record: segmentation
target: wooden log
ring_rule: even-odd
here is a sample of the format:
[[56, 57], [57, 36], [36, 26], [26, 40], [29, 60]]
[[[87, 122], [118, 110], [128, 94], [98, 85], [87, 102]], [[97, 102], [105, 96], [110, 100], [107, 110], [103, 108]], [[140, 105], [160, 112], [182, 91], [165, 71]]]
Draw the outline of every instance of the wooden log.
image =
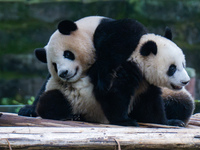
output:
[[[35, 118], [36, 117], [30, 117], [18, 116], [17, 114], [9, 113], [2, 113], [2, 115], [0, 117], [0, 126], [28, 126], [45, 127], [89, 127], [98, 126], [98, 124], [91, 124], [86, 122], [70, 121], [62, 121], [46, 119], [43, 119], [39, 117]], [[99, 125], [102, 126], [107, 127], [107, 125]]]
[[189, 129], [185, 128], [177, 129], [151, 128], [126, 127], [122, 128], [117, 128], [91, 127], [75, 127], [77, 128], [69, 127], [0, 127], [0, 138], [1, 136], [0, 145], [0, 149], [8, 149], [9, 145], [14, 149], [18, 149], [22, 150], [29, 149], [69, 149], [67, 150], [76, 149], [80, 150], [83, 149], [93, 149], [91, 150], [100, 149], [113, 150], [117, 147], [123, 149], [180, 149], [200, 149], [200, 129]]
[[[91, 123], [76, 121], [61, 121], [45, 119], [41, 119], [41, 118], [18, 116], [17, 114], [9, 113], [2, 113], [2, 115], [0, 118], [0, 126], [27, 126], [48, 127], [108, 127], [117, 128], [121, 128], [122, 126], [113, 125], [105, 124], [99, 124]], [[142, 127], [157, 128], [179, 128], [179, 127], [163, 125], [146, 123], [140, 123], [138, 124]]]
[[[77, 150], [84, 149], [86, 150], [91, 149], [93, 150], [98, 149], [104, 149], [109, 150], [117, 148], [118, 150], [123, 149], [190, 149], [200, 149], [200, 130], [197, 126], [193, 125], [188, 126], [192, 128], [177, 128], [168, 126], [149, 124], [140, 123], [144, 128], [136, 127], [125, 127], [110, 125], [94, 124], [82, 122], [68, 121], [59, 121], [37, 118], [26, 117], [18, 116], [16, 114], [4, 113], [0, 118], [0, 125], [5, 127], [0, 127], [0, 149], [18, 149], [22, 150], [31, 149], [48, 149], [52, 150], [61, 149], [66, 149], [70, 150], [79, 149]], [[194, 115], [190, 121], [191, 123], [195, 122], [195, 118], [199, 122], [200, 115]], [[17, 127], [10, 127], [12, 126], [19, 126]]]

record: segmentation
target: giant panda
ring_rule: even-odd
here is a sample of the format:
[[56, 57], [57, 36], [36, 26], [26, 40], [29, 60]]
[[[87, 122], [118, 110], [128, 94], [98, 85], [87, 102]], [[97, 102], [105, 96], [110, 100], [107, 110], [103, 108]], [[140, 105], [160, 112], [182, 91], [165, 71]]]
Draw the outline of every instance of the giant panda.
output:
[[[40, 100], [37, 106], [37, 112], [41, 117], [51, 119], [64, 119], [71, 118], [75, 114], [80, 114], [84, 121], [87, 121], [103, 123], [108, 123], [122, 125], [130, 125], [137, 126], [137, 122], [135, 120], [139, 121], [166, 124], [177, 125], [177, 121], [166, 122], [165, 112], [163, 112], [163, 108], [161, 108], [163, 116], [161, 115], [149, 117], [151, 118], [142, 120], [143, 116], [136, 112], [141, 119], [133, 116], [134, 109], [141, 106], [133, 104], [133, 90], [131, 89], [135, 86], [140, 88], [135, 93], [140, 94], [145, 91], [143, 88], [143, 75], [137, 63], [133, 64], [128, 61], [123, 63], [122, 62], [127, 59], [138, 45], [140, 40], [147, 32], [145, 28], [139, 23], [133, 20], [132, 20], [129, 27], [124, 35], [127, 37], [131, 37], [132, 33], [130, 29], [136, 27], [135, 35], [131, 39], [135, 44], [130, 48], [125, 39], [122, 43], [127, 44], [124, 48], [128, 48], [122, 51], [122, 56], [118, 57], [118, 53], [114, 54], [110, 51], [102, 51], [102, 54], [98, 47], [98, 43], [95, 43], [97, 41], [105, 40], [103, 35], [98, 39], [97, 37], [100, 32], [97, 27], [94, 37], [95, 48], [97, 49], [96, 63], [90, 68], [91, 64], [95, 61], [89, 63], [88, 67], [84, 67], [83, 71], [80, 76], [74, 80], [66, 79], [68, 72], [58, 72], [64, 68], [70, 64], [69, 69], [73, 66], [77, 66], [76, 62], [80, 62], [81, 58], [79, 57], [73, 56], [74, 54], [63, 52], [63, 46], [66, 49], [69, 43], [75, 42], [79, 48], [79, 52], [83, 48], [77, 40], [67, 41], [65, 38], [80, 29], [80, 27], [66, 35], [66, 29], [67, 25], [64, 23], [59, 23], [58, 30], [52, 36], [44, 51], [44, 49], [35, 51], [37, 55], [47, 53], [48, 68], [52, 76], [48, 82], [46, 87], [46, 91], [40, 98]], [[109, 73], [112, 77], [112, 85], [111, 83], [104, 92], [104, 82], [98, 78], [94, 77], [94, 69], [99, 76], [102, 72], [101, 68], [107, 69], [107, 65], [113, 65], [112, 62], [115, 63], [113, 68], [114, 73]], [[102, 18], [98, 18], [95, 22], [99, 23], [98, 28], [101, 24], [114, 22], [114, 19]], [[96, 87], [100, 87], [103, 89], [100, 94], [106, 95], [106, 97], [114, 100], [102, 101], [98, 96], [98, 91]], [[128, 99], [122, 102], [115, 99], [117, 96], [113, 98], [115, 94], [124, 93], [121, 91], [125, 91], [122, 99]], [[128, 27], [125, 20], [116, 21], [118, 29], [121, 29], [120, 22], [125, 28]], [[123, 45], [120, 40], [121, 35], [118, 35], [118, 40], [110, 43], [117, 46]], [[164, 104], [158, 100], [158, 103], [151, 101], [148, 102], [162, 106]], [[63, 57], [67, 57], [68, 61], [66, 66], [62, 66], [64, 63]], [[118, 87], [120, 84], [129, 87], [130, 90]], [[93, 46], [88, 47], [89, 54], [94, 51]], [[126, 77], [132, 80], [132, 76], [137, 78], [137, 83], [135, 79], [129, 83]], [[154, 120], [153, 117], [163, 117], [162, 121], [157, 121], [158, 119]], [[88, 64], [88, 61], [77, 64], [80, 66]], [[111, 113], [111, 117], [106, 111], [107, 106]], [[160, 90], [155, 91], [155, 93], [160, 96]], [[88, 53], [83, 53], [82, 57], [88, 56]], [[103, 56], [103, 61], [99, 59], [99, 55]], [[98, 79], [98, 86], [96, 84], [94, 78]], [[92, 60], [95, 55], [89, 55]], [[123, 52], [127, 52], [127, 49], [131, 51], [125, 54]], [[125, 108], [125, 113], [120, 110]], [[131, 35], [125, 35], [128, 31]], [[109, 47], [107, 42], [105, 49]], [[97, 64], [100, 64], [99, 68], [96, 68]], [[178, 121], [179, 125], [181, 125], [182, 121]], [[108, 59], [111, 63], [110, 64], [106, 62]], [[90, 37], [89, 40], [93, 37], [89, 33]], [[107, 81], [107, 74], [104, 76]], [[78, 26], [77, 21], [74, 25]], [[82, 40], [83, 44], [85, 39]], [[101, 32], [105, 34], [107, 32]], [[117, 57], [111, 57], [116, 55]], [[86, 71], [88, 68], [89, 72]], [[61, 66], [59, 66], [60, 61]], [[73, 22], [70, 26], [72, 26]]]
[[[96, 28], [100, 23], [102, 19], [107, 17], [97, 16], [90, 16], [81, 19], [75, 22], [69, 20], [65, 20], [59, 23], [58, 29], [51, 37], [49, 42], [45, 48], [39, 48], [35, 50], [35, 54], [38, 59], [42, 62], [47, 63], [47, 58], [49, 59], [52, 57], [58, 61], [60, 56], [62, 58], [57, 65], [53, 64], [48, 63], [48, 65], [50, 72], [36, 97], [36, 99], [32, 105], [27, 105], [19, 110], [18, 115], [27, 116], [31, 116], [36, 117], [38, 115], [35, 110], [38, 103], [43, 92], [50, 90], [49, 87], [55, 88], [57, 87], [49, 85], [55, 80], [60, 83], [65, 83], [65, 82], [61, 76], [63, 76], [67, 73], [60, 73], [59, 71], [60, 77], [59, 75], [58, 77], [54, 69], [62, 70], [59, 65], [59, 63], [66, 64], [65, 68], [70, 68], [68, 75], [72, 74], [75, 72], [74, 76], [70, 79], [68, 79], [66, 83], [72, 84], [77, 82], [79, 79], [84, 82], [83, 76], [85, 76], [87, 68], [94, 62], [94, 56], [93, 35]], [[58, 112], [67, 109], [60, 109], [52, 108], [54, 105], [54, 103], [59, 105], [59, 103], [54, 100], [49, 100], [47, 104], [49, 104], [44, 106], [43, 112], [46, 112], [45, 114], [39, 113], [42, 117], [47, 118], [52, 118], [56, 119], [65, 118], [65, 111], [60, 113]], [[49, 107], [49, 110], [44, 109]], [[51, 108], [51, 113], [48, 112]], [[57, 114], [58, 118], [55, 118]], [[53, 61], [52, 59], [48, 61]], [[77, 68], [72, 68], [77, 66]], [[47, 82], [49, 84], [46, 86]], [[42, 102], [40, 100], [40, 105]], [[63, 114], [60, 116], [58, 115]], [[81, 89], [81, 85], [80, 86]]]
[[[164, 37], [158, 35], [147, 33], [144, 27], [135, 20], [126, 19], [124, 20], [114, 20], [101, 23], [97, 28], [94, 35], [94, 43], [96, 51], [96, 60], [89, 70], [89, 75], [94, 86], [94, 93], [97, 100], [100, 104], [105, 114], [110, 121], [115, 124], [137, 125], [136, 120], [140, 122], [146, 122], [181, 126], [185, 126], [194, 109], [194, 102], [187, 92], [181, 90], [182, 96], [185, 100], [178, 104], [178, 103], [173, 104], [174, 100], [170, 102], [169, 98], [164, 95], [164, 103], [162, 97], [162, 90], [160, 86], [175, 90], [180, 90], [188, 83], [190, 79], [185, 69], [185, 58], [183, 52], [176, 44], [171, 41], [172, 37], [171, 29], [167, 28]], [[176, 93], [171, 91], [172, 96], [176, 96]], [[184, 118], [180, 116], [185, 115]]]

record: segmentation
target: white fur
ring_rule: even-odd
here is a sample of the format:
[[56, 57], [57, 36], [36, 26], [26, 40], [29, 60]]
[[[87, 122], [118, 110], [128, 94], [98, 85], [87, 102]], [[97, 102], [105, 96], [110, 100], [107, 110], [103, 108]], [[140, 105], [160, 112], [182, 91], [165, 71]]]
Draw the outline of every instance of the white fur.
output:
[[93, 86], [89, 80], [89, 77], [87, 76], [82, 78], [81, 78], [76, 82], [71, 83], [61, 82], [56, 81], [55, 78], [51, 77], [46, 86], [46, 91], [57, 89], [61, 91], [63, 93], [70, 103], [73, 109], [74, 110], [72, 110], [74, 114], [82, 114], [87, 120], [87, 121], [103, 123], [109, 123], [102, 110], [100, 104], [96, 100], [93, 93]]
[[[136, 49], [132, 54], [129, 60], [134, 61], [138, 64], [141, 69], [143, 74], [149, 83], [159, 86], [162, 86], [167, 87], [171, 89], [174, 88], [170, 85], [172, 84], [176, 86], [181, 87], [185, 85], [181, 82], [185, 82], [190, 80], [190, 79], [184, 67], [185, 65], [185, 57], [182, 51], [176, 44], [169, 40], [161, 36], [153, 34], [146, 34], [142, 36]], [[152, 52], [149, 56], [142, 56], [140, 53], [140, 49], [142, 45], [146, 42], [151, 40], [155, 42], [157, 45], [157, 53], [155, 56]], [[177, 66], [177, 70], [173, 76], [169, 77], [167, 74], [168, 69], [171, 64], [175, 64]]]

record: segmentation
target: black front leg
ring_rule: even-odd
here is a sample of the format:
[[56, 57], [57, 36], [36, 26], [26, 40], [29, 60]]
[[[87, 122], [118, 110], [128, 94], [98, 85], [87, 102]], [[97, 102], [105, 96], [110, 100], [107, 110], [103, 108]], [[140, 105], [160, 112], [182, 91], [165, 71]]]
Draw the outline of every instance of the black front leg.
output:
[[172, 119], [168, 120], [166, 116], [166, 114], [163, 100], [161, 96], [161, 90], [160, 88], [153, 85], [149, 85], [146, 91], [138, 96], [133, 104], [133, 109], [131, 113], [128, 115], [132, 118], [137, 120], [138, 122], [153, 123], [168, 125], [184, 127], [185, 125], [186, 124], [182, 121], [177, 119]]
[[161, 90], [160, 88], [153, 85], [148, 85], [148, 83], [146, 83], [148, 87], [147, 88], [143, 93], [137, 96], [133, 104], [133, 108], [130, 114], [128, 115], [132, 118], [135, 119], [139, 122], [152, 123], [163, 124], [168, 125], [168, 120], [167, 120], [164, 108], [164, 104], [162, 99], [161, 96]]
[[61, 120], [65, 120], [72, 119], [73, 114], [72, 113], [72, 108], [70, 104], [62, 93], [58, 90], [51, 90], [44, 93], [41, 96], [37, 105], [36, 111], [40, 117], [41, 116], [43, 118], [48, 119]]
[[[138, 126], [137, 122], [135, 120], [128, 117], [128, 110], [130, 103], [131, 97], [134, 93], [134, 91], [139, 85], [142, 79], [142, 76], [136, 64], [129, 62], [125, 62], [116, 69], [115, 70], [112, 75], [112, 80], [111, 80], [109, 85], [106, 89], [102, 95], [102, 90], [100, 93], [97, 88], [94, 88], [95, 95], [98, 101], [99, 101], [106, 116], [112, 125], [113, 124], [127, 126]], [[111, 74], [104, 75], [106, 79], [106, 76], [111, 76]]]

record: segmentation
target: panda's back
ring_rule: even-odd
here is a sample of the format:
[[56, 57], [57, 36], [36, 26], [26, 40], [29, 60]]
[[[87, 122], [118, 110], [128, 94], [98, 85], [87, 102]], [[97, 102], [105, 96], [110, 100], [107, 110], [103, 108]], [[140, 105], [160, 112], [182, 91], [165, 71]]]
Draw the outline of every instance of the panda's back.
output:
[[[103, 18], [105, 19], [102, 19], [94, 34], [94, 45], [96, 50], [96, 54], [99, 60], [100, 59], [105, 60], [109, 59], [111, 63], [112, 62], [116, 63], [116, 66], [117, 64], [127, 60], [130, 56], [137, 46], [142, 35], [146, 34], [147, 32], [146, 28], [140, 23], [135, 20], [131, 19], [125, 19], [119, 20], [109, 19]], [[110, 58], [111, 59], [113, 60], [111, 62]]]

